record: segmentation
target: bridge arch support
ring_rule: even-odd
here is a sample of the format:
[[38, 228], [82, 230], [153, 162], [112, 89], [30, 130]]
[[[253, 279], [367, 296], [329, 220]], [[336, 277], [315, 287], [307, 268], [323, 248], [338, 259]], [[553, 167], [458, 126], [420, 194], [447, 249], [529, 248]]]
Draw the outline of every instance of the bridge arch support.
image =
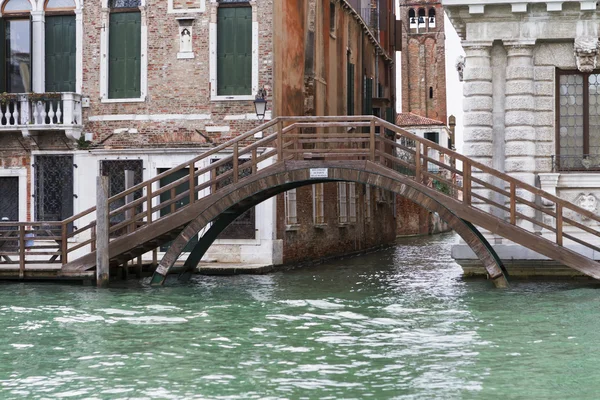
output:
[[[208, 248], [226, 227], [245, 211], [271, 197], [294, 188], [319, 183], [347, 181], [379, 187], [402, 196], [431, 211], [437, 213], [467, 243], [483, 264], [490, 278], [498, 288], [508, 286], [506, 270], [491, 246], [475, 226], [456, 215], [440, 198], [440, 194], [406, 176], [369, 161], [288, 161], [262, 171], [235, 184], [226, 187], [204, 199], [204, 205], [194, 220], [188, 224], [174, 241], [163, 257], [152, 279], [152, 285], [162, 285], [168, 273], [192, 237], [197, 235], [212, 222], [211, 227], [206, 231], [186, 262], [187, 267], [195, 267]], [[327, 178], [311, 179], [311, 169], [326, 168]]]

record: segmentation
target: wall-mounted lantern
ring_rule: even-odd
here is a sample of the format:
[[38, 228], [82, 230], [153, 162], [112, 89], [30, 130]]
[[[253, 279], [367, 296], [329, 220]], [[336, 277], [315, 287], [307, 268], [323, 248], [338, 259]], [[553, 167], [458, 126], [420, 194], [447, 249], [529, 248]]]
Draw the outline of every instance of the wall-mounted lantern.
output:
[[267, 95], [267, 91], [263, 88], [261, 88], [255, 97], [254, 104], [257, 117], [260, 122], [264, 122], [264, 120], [267, 108], [267, 101], [266, 99]]

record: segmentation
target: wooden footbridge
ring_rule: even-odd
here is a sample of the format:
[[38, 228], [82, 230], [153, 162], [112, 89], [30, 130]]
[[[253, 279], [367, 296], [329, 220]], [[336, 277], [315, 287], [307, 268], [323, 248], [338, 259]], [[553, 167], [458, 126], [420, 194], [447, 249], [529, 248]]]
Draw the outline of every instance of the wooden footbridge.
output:
[[[539, 253], [596, 279], [600, 279], [600, 263], [593, 260], [593, 254], [598, 251], [600, 218], [595, 214], [457, 153], [405, 131], [379, 118], [367, 116], [351, 117], [280, 117], [208, 151], [191, 160], [108, 199], [105, 213], [93, 207], [61, 222], [0, 222], [0, 278], [14, 276], [23, 279], [53, 276], [57, 278], [94, 278], [97, 261], [96, 247], [101, 226], [106, 226], [111, 238], [103, 257], [113, 266], [123, 265], [172, 241], [171, 245], [160, 261], [152, 279], [152, 284], [161, 285], [192, 238], [200, 237], [184, 264], [184, 270], [194, 269], [210, 245], [229, 224], [248, 209], [273, 196], [293, 188], [324, 182], [349, 181], [378, 187], [405, 197], [441, 216], [465, 241], [480, 259], [492, 280], [499, 286], [507, 285], [506, 272], [496, 253], [476, 226]], [[172, 183], [159, 187], [159, 181], [171, 177]], [[261, 132], [263, 139], [254, 139]]]

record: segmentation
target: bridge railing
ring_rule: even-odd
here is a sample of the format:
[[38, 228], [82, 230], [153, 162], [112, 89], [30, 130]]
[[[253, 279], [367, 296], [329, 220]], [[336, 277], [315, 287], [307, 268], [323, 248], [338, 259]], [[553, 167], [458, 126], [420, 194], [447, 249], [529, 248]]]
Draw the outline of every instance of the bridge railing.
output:
[[[377, 124], [396, 133], [393, 140], [382, 137], [378, 139], [393, 147], [399, 148], [404, 152], [412, 153], [412, 149], [402, 146], [402, 142], [412, 141], [416, 143], [414, 150], [414, 160], [407, 162], [384, 153], [379, 154], [397, 170], [402, 169], [414, 172], [415, 179], [453, 197], [459, 196], [465, 205], [475, 207], [500, 218], [513, 225], [542, 236], [561, 246], [568, 244], [580, 245], [589, 258], [593, 258], [593, 251], [600, 251], [600, 217], [590, 209], [586, 209], [511, 176], [430, 141], [405, 131], [397, 126], [377, 118]], [[440, 159], [432, 159], [428, 153], [429, 149], [436, 149], [440, 155]], [[442, 173], [432, 174], [428, 169], [429, 164], [437, 165]], [[443, 183], [436, 185], [431, 182]], [[457, 184], [462, 180], [462, 185]]]

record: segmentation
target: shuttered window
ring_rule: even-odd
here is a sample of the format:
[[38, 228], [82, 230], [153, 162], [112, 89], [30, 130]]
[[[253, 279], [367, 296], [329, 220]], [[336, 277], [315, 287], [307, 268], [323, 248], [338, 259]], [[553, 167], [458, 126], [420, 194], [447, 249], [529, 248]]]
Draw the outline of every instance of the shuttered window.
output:
[[353, 182], [348, 182], [348, 204], [349, 212], [348, 223], [356, 223], [357, 221], [356, 194], [357, 196], [356, 189], [356, 184]]
[[347, 69], [347, 115], [351, 116], [355, 114], [354, 105], [355, 87], [354, 77], [355, 65], [348, 62]]
[[324, 184], [320, 183], [320, 184], [313, 185], [313, 221], [315, 225], [325, 225], [324, 208]]
[[141, 95], [140, 86], [141, 56], [141, 16], [140, 12], [123, 12], [119, 13], [111, 13], [109, 27], [109, 98], [113, 99], [126, 98], [139, 98]]
[[297, 210], [297, 193], [295, 188], [285, 192], [285, 205], [286, 225], [298, 225]]
[[344, 224], [348, 223], [348, 209], [347, 188], [347, 184], [344, 182], [338, 182], [338, 221], [340, 224]]
[[219, 7], [217, 25], [217, 95], [252, 95], [252, 7]]
[[75, 92], [76, 44], [76, 27], [74, 15], [59, 15], [57, 16], [46, 16], [45, 21], [45, 90], [48, 92]]

